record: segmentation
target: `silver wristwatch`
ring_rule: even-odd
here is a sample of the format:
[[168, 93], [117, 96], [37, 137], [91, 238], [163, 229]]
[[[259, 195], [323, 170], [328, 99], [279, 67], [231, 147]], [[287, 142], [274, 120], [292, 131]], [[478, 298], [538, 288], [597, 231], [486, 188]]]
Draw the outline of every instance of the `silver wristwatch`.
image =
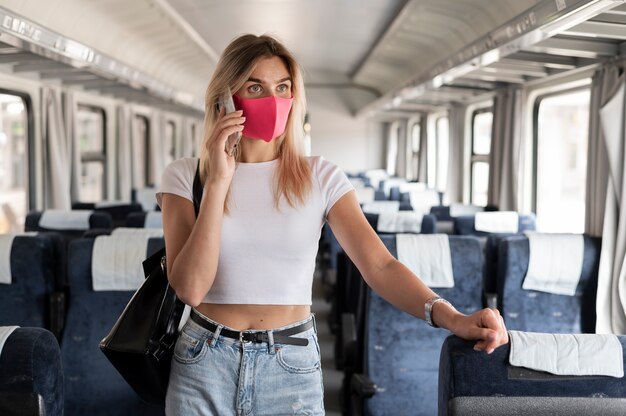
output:
[[450, 306], [453, 306], [448, 301], [438, 296], [436, 296], [427, 300], [425, 304], [425, 320], [429, 325], [433, 327], [438, 328], [439, 326], [433, 322], [432, 317], [432, 309], [435, 303], [439, 302], [443, 302]]

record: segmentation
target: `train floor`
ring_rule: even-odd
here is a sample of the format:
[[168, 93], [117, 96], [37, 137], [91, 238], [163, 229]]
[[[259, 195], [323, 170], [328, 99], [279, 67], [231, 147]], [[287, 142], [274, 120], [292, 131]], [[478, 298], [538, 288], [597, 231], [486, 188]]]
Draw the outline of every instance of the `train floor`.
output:
[[314, 278], [313, 287], [312, 312], [315, 313], [318, 333], [318, 338], [321, 354], [324, 385], [324, 403], [327, 416], [341, 416], [340, 403], [340, 390], [342, 382], [343, 373], [335, 369], [334, 344], [334, 336], [330, 331], [328, 323], [328, 315], [330, 311], [330, 303], [325, 299], [321, 275], [321, 268], [317, 266]]

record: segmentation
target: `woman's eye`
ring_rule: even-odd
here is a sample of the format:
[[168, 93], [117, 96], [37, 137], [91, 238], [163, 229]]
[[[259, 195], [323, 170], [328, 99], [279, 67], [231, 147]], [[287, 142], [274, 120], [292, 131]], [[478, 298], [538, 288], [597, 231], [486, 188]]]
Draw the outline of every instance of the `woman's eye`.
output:
[[261, 86], [257, 84], [258, 85], [253, 85], [248, 88], [248, 91], [252, 93], [257, 93], [261, 91]]
[[277, 89], [279, 92], [285, 92], [289, 90], [289, 89], [288, 85], [284, 84], [282, 84], [278, 86]]

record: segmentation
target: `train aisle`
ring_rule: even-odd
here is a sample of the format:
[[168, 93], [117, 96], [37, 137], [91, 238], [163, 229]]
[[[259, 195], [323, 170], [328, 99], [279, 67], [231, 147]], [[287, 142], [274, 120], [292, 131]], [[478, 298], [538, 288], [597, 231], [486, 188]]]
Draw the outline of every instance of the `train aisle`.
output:
[[334, 335], [331, 334], [328, 324], [328, 315], [330, 311], [330, 305], [324, 297], [321, 275], [322, 273], [318, 262], [316, 268], [313, 284], [312, 312], [315, 313], [318, 333], [318, 339], [320, 347], [324, 381], [324, 403], [327, 416], [340, 416], [341, 412], [339, 399], [343, 373], [335, 369], [334, 344]]

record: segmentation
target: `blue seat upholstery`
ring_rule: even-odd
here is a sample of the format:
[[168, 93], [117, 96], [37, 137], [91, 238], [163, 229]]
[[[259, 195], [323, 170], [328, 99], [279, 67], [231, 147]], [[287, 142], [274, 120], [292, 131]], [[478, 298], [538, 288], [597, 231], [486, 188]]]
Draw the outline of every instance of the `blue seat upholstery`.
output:
[[11, 284], [0, 284], [0, 326], [11, 325], [30, 327], [51, 328], [50, 311], [50, 298], [57, 287], [57, 275], [58, 269], [55, 255], [56, 251], [53, 240], [45, 236], [28, 236], [16, 236], [13, 240], [10, 255], [10, 261], [12, 280]]
[[485, 261], [483, 286], [486, 293], [497, 293], [497, 287], [498, 251], [500, 241], [506, 238], [517, 236], [520, 234], [503, 233], [499, 234], [491, 234], [486, 237], [484, 249]]
[[[64, 230], [50, 229], [39, 226], [39, 222], [44, 211], [34, 211], [28, 213], [25, 220], [25, 231], [51, 231], [66, 234], [70, 234], [79, 236], [86, 230]], [[89, 228], [92, 229], [98, 228], [105, 229], [109, 229], [113, 228], [113, 221], [111, 215], [105, 212], [100, 212], [94, 211], [89, 218]]]
[[583, 266], [575, 297], [522, 289], [522, 285], [528, 268], [529, 260], [529, 244], [527, 236], [516, 236], [502, 239], [499, 244], [498, 255], [498, 304], [508, 329], [535, 332], [562, 333], [595, 333], [595, 303], [597, 288], [600, 247], [601, 239], [584, 236], [584, 249]]
[[[624, 415], [626, 407], [626, 377], [618, 378], [602, 376], [561, 376], [510, 366], [509, 361], [510, 343], [498, 348], [491, 354], [473, 350], [474, 341], [466, 341], [454, 336], [449, 336], [443, 345], [440, 358], [439, 387], [439, 416], [492, 415], [500, 414], [521, 415], [531, 414], [552, 415]], [[626, 337], [619, 336], [622, 346], [626, 351]]]
[[[368, 300], [365, 313], [363, 371], [376, 387], [376, 394], [363, 402], [363, 414], [370, 415], [394, 414], [431, 415], [436, 414], [437, 393], [438, 359], [442, 344], [449, 332], [443, 329], [431, 328], [424, 322], [397, 309], [368, 288]], [[476, 238], [468, 236], [450, 236], [449, 239], [455, 288], [434, 288], [439, 295], [447, 299], [462, 313], [471, 313], [481, 308], [482, 258], [480, 244]], [[397, 255], [395, 238], [383, 240], [392, 254]]]
[[[54, 335], [48, 329], [24, 327], [15, 329], [8, 337], [0, 355], [0, 393], [0, 414], [9, 415], [16, 403], [5, 402], [4, 400], [18, 400], [20, 415], [37, 413], [32, 413], [34, 404], [38, 409], [37, 403], [42, 403], [46, 416], [62, 416], [64, 409], [64, 397], [63, 374], [59, 345]], [[41, 402], [37, 401], [37, 396], [41, 397]]]
[[387, 200], [387, 197], [384, 191], [379, 189], [377, 190], [375, 190], [375, 195], [374, 200], [377, 201], [381, 200], [379, 201]]
[[104, 212], [109, 214], [112, 219], [114, 227], [120, 227], [125, 226], [128, 215], [132, 213], [140, 213], [144, 211], [140, 203], [131, 203], [116, 205], [98, 207], [93, 203], [85, 203], [77, 202], [72, 204], [72, 210], [94, 210], [97, 212]]
[[[99, 343], [108, 333], [135, 291], [93, 291], [91, 267], [94, 239], [79, 239], [70, 243], [69, 252], [68, 275], [71, 293], [66, 324], [61, 345], [65, 372], [66, 415], [156, 415], [163, 414], [162, 410], [143, 403], [108, 361], [98, 347]], [[163, 239], [149, 239], [148, 254], [163, 246]]]
[[430, 210], [431, 215], [432, 214], [436, 216], [437, 221], [452, 221], [452, 218], [450, 214], [450, 207], [448, 206], [439, 205], [437, 206], [432, 206]]
[[147, 214], [146, 212], [142, 212], [140, 213], [133, 213], [129, 214], [126, 220], [125, 226], [127, 227], [136, 228], [144, 228], [146, 218]]
[[[454, 223], [454, 234], [459, 235], [467, 235], [486, 236], [492, 233], [475, 230], [474, 224], [475, 216], [460, 216], [453, 219]], [[521, 233], [525, 231], [531, 231], [536, 229], [536, 216], [529, 214], [519, 214], [519, 220], [518, 233]]]

